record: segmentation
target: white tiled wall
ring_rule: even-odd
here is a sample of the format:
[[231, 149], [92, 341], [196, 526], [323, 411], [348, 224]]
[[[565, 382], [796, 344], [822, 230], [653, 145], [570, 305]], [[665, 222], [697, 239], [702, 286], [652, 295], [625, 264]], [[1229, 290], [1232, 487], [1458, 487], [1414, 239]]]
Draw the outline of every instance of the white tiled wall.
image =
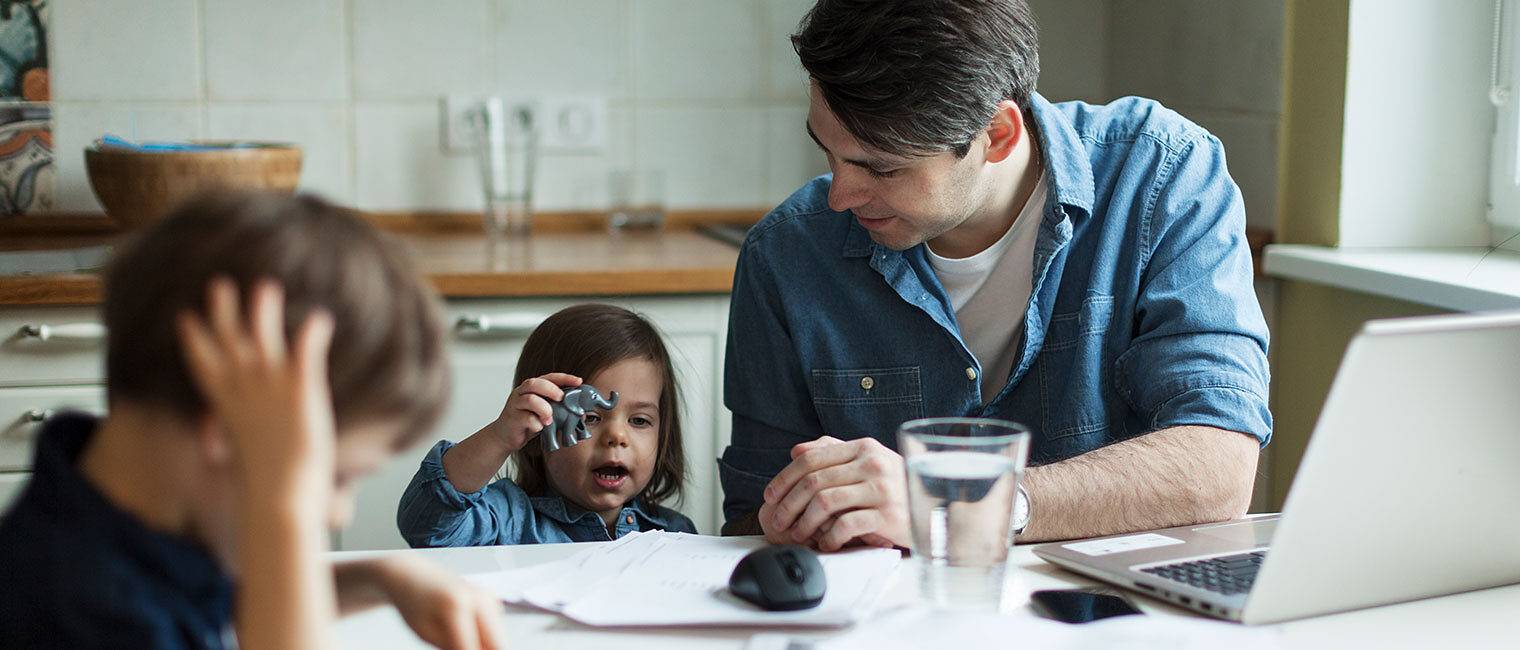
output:
[[487, 0], [451, 0], [443, 2], [420, 3], [413, 0], [368, 0], [353, 3], [350, 11], [353, 39], [353, 91], [356, 101], [431, 100], [448, 93], [477, 92], [484, 90], [489, 59], [487, 46], [491, 23]]
[[620, 0], [560, 0], [553, 2], [538, 0], [500, 0], [493, 5], [492, 60], [494, 64], [493, 88], [502, 89], [537, 89], [553, 92], [606, 94], [617, 105], [626, 105], [632, 94], [630, 54], [636, 31], [630, 26], [631, 3]]
[[[593, 93], [609, 99], [609, 143], [603, 152], [545, 153], [536, 186], [539, 207], [550, 211], [605, 208], [609, 172], [630, 166], [660, 169], [668, 203], [675, 208], [765, 208], [827, 168], [801, 127], [806, 108], [806, 80], [787, 39], [813, 0], [448, 0], [426, 4], [401, 0], [159, 0], [143, 3], [74, 0], [53, 4], [52, 66], [60, 211], [98, 211], [83, 173], [82, 148], [105, 132], [132, 138], [269, 138], [295, 140], [307, 150], [303, 186], [361, 208], [386, 211], [477, 209], [478, 182], [468, 155], [442, 152], [438, 99], [448, 93]], [[1042, 30], [1042, 91], [1050, 98], [1100, 101], [1129, 92], [1156, 97], [1211, 129], [1225, 141], [1232, 171], [1245, 193], [1251, 224], [1269, 226], [1275, 213], [1276, 153], [1280, 73], [1262, 73], [1281, 58], [1282, 2], [1218, 3], [1212, 0], [1031, 0]]]
[[[349, 97], [348, 30], [344, 29], [346, 19], [342, 0], [200, 0], [201, 51], [206, 78], [206, 98], [215, 101], [289, 101], [306, 102], [341, 101]], [[55, 47], [61, 49], [73, 46], [61, 40]]]
[[661, 170], [668, 204], [674, 208], [766, 208], [827, 167], [801, 127], [807, 101], [805, 82], [786, 39], [812, 0], [447, 0], [429, 3], [389, 0], [159, 0], [145, 3], [74, 0], [53, 5], [52, 59], [59, 211], [99, 211], [83, 172], [82, 149], [106, 132], [135, 139], [248, 138], [296, 141], [304, 147], [303, 187], [360, 208], [384, 211], [478, 210], [478, 179], [469, 155], [441, 150], [439, 98], [450, 93], [593, 94], [608, 98], [609, 145], [600, 152], [552, 152], [542, 155], [536, 187], [538, 206], [546, 211], [605, 208], [608, 178], [615, 169], [637, 167]]
[[51, 3], [50, 66], [53, 99], [60, 103], [72, 101], [195, 101], [203, 94], [198, 42], [201, 35], [196, 13], [196, 0], [161, 0], [156, 2], [136, 3], [99, 0], [94, 1]]

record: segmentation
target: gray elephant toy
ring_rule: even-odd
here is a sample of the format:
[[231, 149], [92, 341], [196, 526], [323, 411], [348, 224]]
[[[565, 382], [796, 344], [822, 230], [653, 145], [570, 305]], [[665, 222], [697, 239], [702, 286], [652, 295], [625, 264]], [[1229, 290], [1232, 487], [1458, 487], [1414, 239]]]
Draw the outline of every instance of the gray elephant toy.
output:
[[609, 409], [614, 407], [618, 400], [618, 393], [614, 391], [610, 393], [610, 397], [604, 397], [591, 385], [582, 385], [577, 387], [563, 388], [564, 396], [561, 401], [551, 402], [552, 417], [550, 422], [539, 434], [543, 450], [546, 454], [575, 444], [590, 437], [584, 418], [585, 414], [595, 408]]

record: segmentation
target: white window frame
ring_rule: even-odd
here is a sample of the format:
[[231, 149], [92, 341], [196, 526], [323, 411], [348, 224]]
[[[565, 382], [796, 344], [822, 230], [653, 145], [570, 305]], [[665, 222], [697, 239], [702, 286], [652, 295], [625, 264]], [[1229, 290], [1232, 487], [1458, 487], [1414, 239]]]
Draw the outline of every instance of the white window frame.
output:
[[1520, 70], [1520, 9], [1515, 0], [1495, 0], [1496, 19], [1491, 70], [1490, 97], [1496, 108], [1496, 119], [1492, 143], [1489, 186], [1488, 219], [1494, 225], [1509, 228], [1520, 228], [1520, 92], [1516, 92], [1515, 71]]

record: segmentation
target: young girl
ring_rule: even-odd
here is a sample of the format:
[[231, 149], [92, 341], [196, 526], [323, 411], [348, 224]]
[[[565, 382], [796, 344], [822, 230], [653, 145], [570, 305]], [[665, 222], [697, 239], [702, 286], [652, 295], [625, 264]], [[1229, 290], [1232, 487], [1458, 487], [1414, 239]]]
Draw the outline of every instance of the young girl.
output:
[[[658, 504], [680, 492], [685, 473], [673, 369], [669, 355], [655, 327], [631, 311], [610, 305], [590, 304], [565, 308], [544, 321], [527, 339], [516, 368], [515, 387], [499, 417], [457, 445], [445, 440], [432, 448], [401, 498], [398, 516], [400, 532], [413, 547], [517, 544], [612, 540], [633, 531], [659, 530], [696, 532], [690, 518]], [[604, 395], [620, 394], [614, 408], [586, 413], [585, 420], [590, 438], [546, 454], [536, 436], [551, 420], [550, 402], [563, 399], [562, 387], [580, 386], [584, 381]], [[509, 455], [516, 463], [515, 479], [492, 480]]]

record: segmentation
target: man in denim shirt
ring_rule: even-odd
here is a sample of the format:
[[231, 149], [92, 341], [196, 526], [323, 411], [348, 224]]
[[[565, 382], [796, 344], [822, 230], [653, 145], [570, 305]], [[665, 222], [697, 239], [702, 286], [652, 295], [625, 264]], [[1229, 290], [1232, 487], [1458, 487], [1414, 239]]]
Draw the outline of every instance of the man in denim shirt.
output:
[[1242, 201], [1217, 138], [1153, 101], [1129, 98], [1101, 107], [1076, 102], [1053, 105], [1033, 92], [1038, 66], [1034, 21], [1022, 0], [964, 0], [930, 3], [889, 0], [820, 0], [792, 40], [812, 81], [807, 129], [826, 154], [832, 174], [813, 180], [755, 226], [742, 248], [734, 282], [724, 396], [734, 416], [732, 442], [719, 461], [728, 534], [755, 534], [832, 550], [851, 543], [910, 546], [903, 461], [894, 450], [897, 425], [915, 417], [971, 415], [1010, 419], [1032, 428], [1031, 466], [1024, 478], [1031, 515], [1019, 541], [1082, 537], [1237, 517], [1248, 507], [1258, 450], [1270, 437], [1266, 327], [1254, 295]]

